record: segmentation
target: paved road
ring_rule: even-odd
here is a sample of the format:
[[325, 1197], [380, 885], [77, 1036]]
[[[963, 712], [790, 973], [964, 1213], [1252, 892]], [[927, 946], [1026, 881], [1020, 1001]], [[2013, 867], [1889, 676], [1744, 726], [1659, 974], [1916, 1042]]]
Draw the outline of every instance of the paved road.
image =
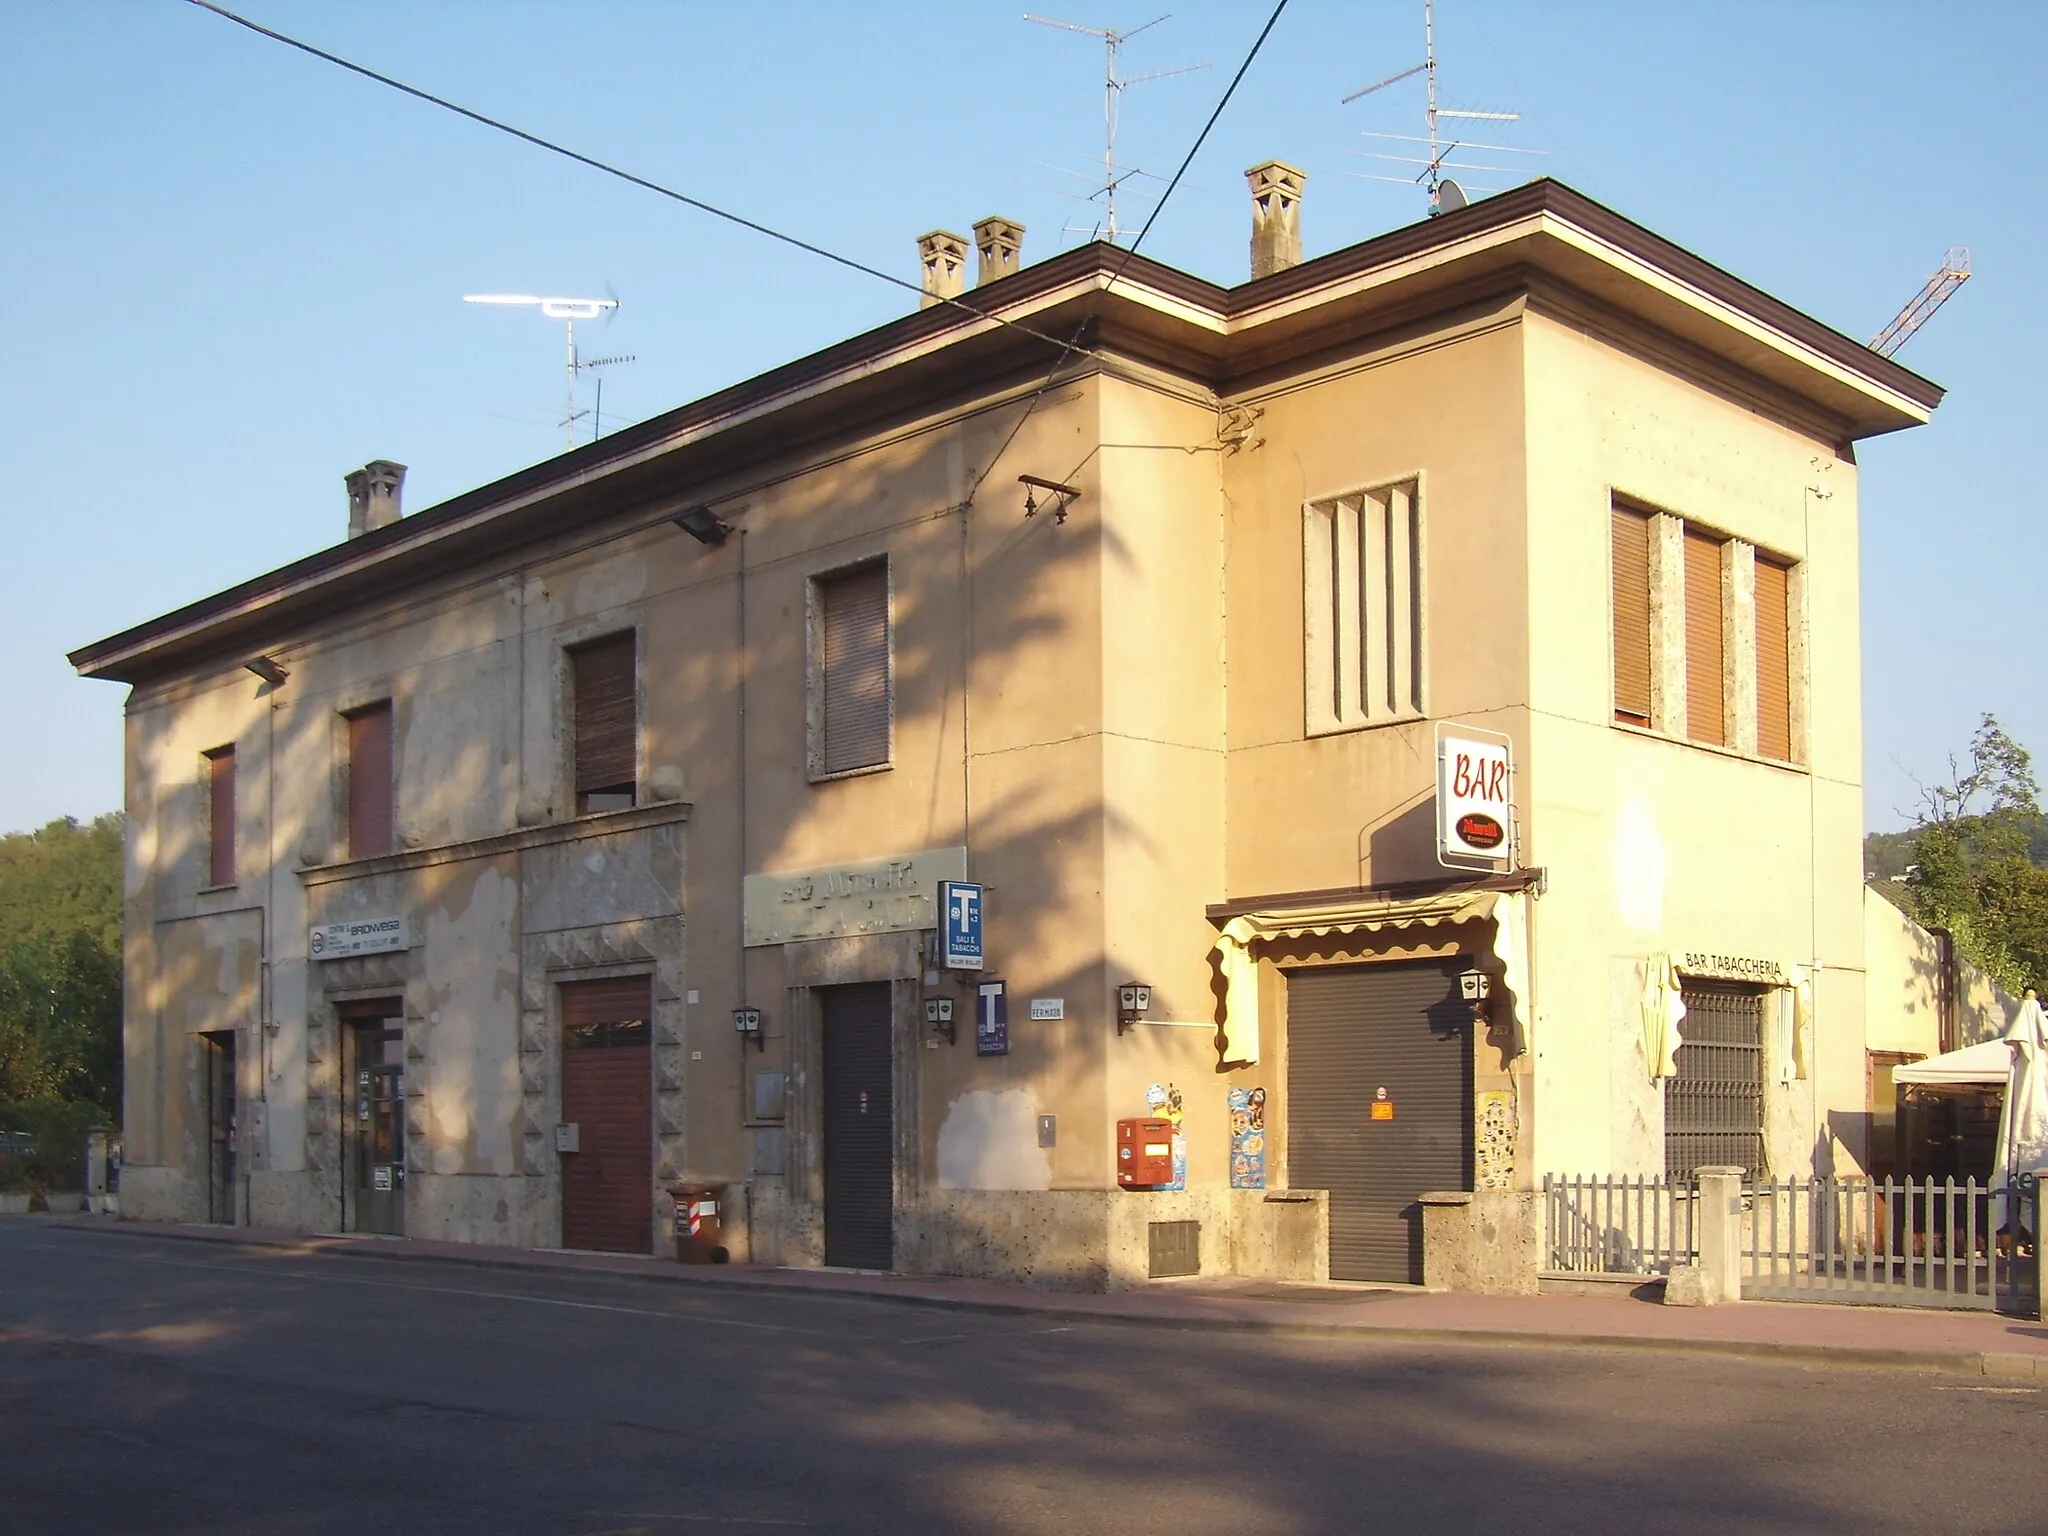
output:
[[984, 1536], [1299, 1536], [1346, 1533], [1960, 1533], [2038, 1536], [2048, 1525], [2048, 1416], [2040, 1388], [1925, 1375], [1581, 1350], [1460, 1348], [1296, 1340], [923, 1310], [834, 1297], [680, 1290], [643, 1281], [233, 1249], [15, 1221], [0, 1222], [0, 1531], [12, 1536], [180, 1533], [538, 1536], [956, 1532]]

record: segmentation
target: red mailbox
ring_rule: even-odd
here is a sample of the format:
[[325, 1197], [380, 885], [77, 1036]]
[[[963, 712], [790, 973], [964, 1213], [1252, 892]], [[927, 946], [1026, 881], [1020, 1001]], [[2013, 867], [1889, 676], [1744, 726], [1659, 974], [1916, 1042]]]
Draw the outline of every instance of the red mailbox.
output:
[[1173, 1124], [1164, 1118], [1130, 1118], [1117, 1121], [1117, 1181], [1120, 1187], [1134, 1188], [1163, 1187], [1173, 1183]]

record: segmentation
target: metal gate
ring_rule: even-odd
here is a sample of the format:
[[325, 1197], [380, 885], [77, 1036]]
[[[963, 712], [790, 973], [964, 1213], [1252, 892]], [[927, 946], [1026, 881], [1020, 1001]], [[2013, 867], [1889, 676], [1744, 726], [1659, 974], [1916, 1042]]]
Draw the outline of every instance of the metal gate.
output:
[[823, 989], [823, 1161], [825, 1262], [832, 1266], [886, 1270], [893, 1266], [893, 1137], [891, 986], [885, 982]]
[[1422, 1282], [1421, 1193], [1472, 1188], [1473, 1168], [1472, 1003], [1460, 999], [1458, 977], [1471, 963], [1462, 959], [1298, 970], [1288, 973], [1287, 1178], [1293, 1188], [1328, 1190], [1331, 1279]]
[[645, 976], [562, 984], [562, 1120], [575, 1127], [576, 1150], [562, 1152], [562, 1243], [565, 1248], [647, 1254], [653, 1246], [653, 1136], [651, 1094], [651, 986]]

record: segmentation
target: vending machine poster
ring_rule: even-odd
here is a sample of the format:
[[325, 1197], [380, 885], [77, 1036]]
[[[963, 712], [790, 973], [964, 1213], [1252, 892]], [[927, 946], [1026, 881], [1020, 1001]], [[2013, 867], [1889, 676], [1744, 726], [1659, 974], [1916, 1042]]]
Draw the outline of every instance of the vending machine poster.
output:
[[1227, 1098], [1231, 1138], [1230, 1161], [1230, 1188], [1254, 1190], [1266, 1188], [1264, 1110], [1267, 1092], [1261, 1088], [1230, 1088]]

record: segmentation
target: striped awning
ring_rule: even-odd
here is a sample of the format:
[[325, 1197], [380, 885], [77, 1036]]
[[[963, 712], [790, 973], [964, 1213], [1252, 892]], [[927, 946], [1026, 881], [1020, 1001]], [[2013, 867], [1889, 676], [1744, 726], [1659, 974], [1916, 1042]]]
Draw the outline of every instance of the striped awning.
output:
[[1527, 891], [1458, 890], [1404, 900], [1342, 903], [1233, 916], [1223, 927], [1208, 957], [1222, 983], [1222, 1014], [1219, 1021], [1218, 1050], [1224, 1065], [1249, 1064], [1259, 1061], [1258, 961], [1263, 946], [1275, 940], [1359, 935], [1487, 920], [1496, 922], [1493, 952], [1501, 964], [1500, 981], [1510, 995], [1512, 1010], [1512, 1055], [1520, 1056], [1528, 1047]]

